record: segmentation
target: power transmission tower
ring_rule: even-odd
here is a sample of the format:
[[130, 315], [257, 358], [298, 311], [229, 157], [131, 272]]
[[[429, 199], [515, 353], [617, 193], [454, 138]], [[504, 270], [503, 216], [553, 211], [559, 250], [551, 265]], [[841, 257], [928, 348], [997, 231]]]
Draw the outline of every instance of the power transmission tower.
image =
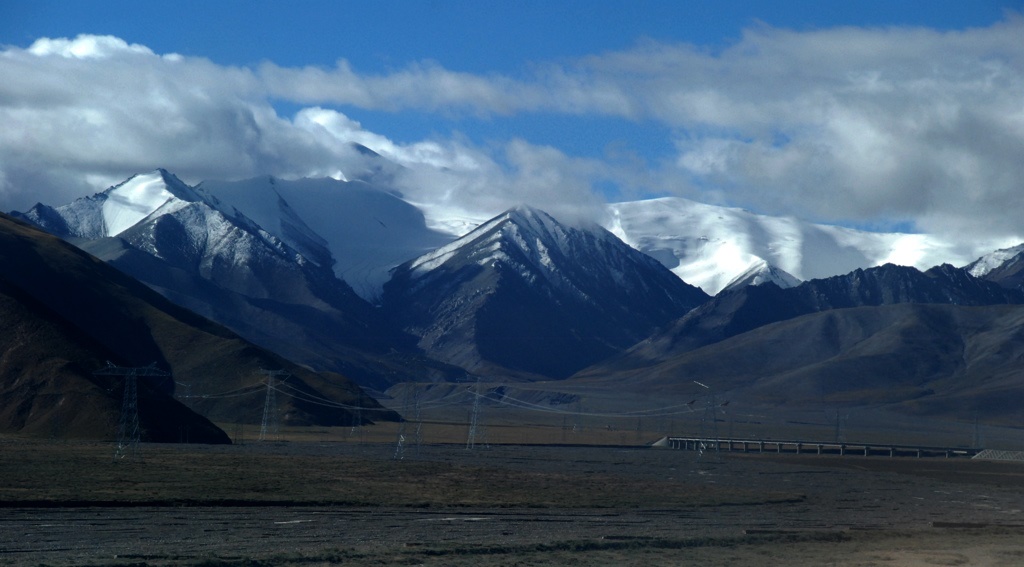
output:
[[475, 448], [477, 438], [480, 409], [480, 400], [481, 396], [479, 391], [480, 387], [480, 381], [478, 376], [475, 388], [472, 392], [474, 397], [470, 418], [469, 428], [467, 440], [466, 449], [471, 450]]
[[275, 379], [280, 376], [288, 377], [289, 373], [283, 370], [270, 370], [260, 369], [260, 373], [266, 376], [266, 395], [263, 416], [259, 438], [261, 442], [267, 440], [268, 432], [276, 439], [279, 433], [279, 418], [276, 400], [276, 390]]
[[423, 424], [422, 419], [420, 390], [414, 387], [413, 392], [415, 409], [414, 410], [414, 418], [416, 425], [413, 435], [413, 440], [416, 448], [415, 452], [417, 457], [419, 457], [422, 440], [422, 428]]
[[156, 368], [155, 363], [145, 367], [120, 367], [108, 362], [106, 367], [94, 372], [94, 376], [124, 376], [121, 411], [117, 429], [117, 441], [115, 446], [114, 461], [118, 461], [127, 457], [131, 460], [141, 460], [141, 453], [138, 448], [141, 436], [141, 430], [139, 417], [137, 381], [138, 377], [155, 377], [164, 378], [171, 377], [170, 373]]
[[[355, 411], [351, 428], [350, 435], [355, 436], [358, 430], [358, 440], [362, 440], [363, 436], [362, 419], [362, 408], [360, 405], [356, 405]], [[356, 403], [360, 403], [358, 400]]]
[[[404, 460], [404, 446], [406, 439], [406, 432], [408, 420], [404, 417], [401, 417], [396, 435], [396, 448], [393, 456], [393, 460]], [[403, 398], [402, 411], [403, 416], [408, 414], [409, 398], [409, 392], [407, 387]]]

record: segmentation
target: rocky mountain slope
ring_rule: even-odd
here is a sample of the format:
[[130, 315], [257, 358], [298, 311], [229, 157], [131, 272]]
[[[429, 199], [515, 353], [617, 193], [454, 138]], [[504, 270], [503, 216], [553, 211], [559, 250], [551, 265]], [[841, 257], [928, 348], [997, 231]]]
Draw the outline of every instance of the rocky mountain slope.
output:
[[[98, 381], [90, 374], [108, 361], [121, 366], [155, 365], [173, 372], [174, 381], [139, 387], [143, 398], [160, 393], [167, 402], [161, 415], [179, 417], [163, 425], [177, 432], [175, 424], [204, 422], [169, 398], [188, 392], [187, 405], [207, 419], [228, 423], [260, 423], [267, 391], [260, 369], [285, 370], [289, 375], [276, 399], [282, 423], [336, 425], [352, 423], [355, 407], [365, 408], [360, 414], [369, 418], [394, 419], [398, 416], [383, 409], [349, 380], [336, 374], [310, 372], [248, 342], [230, 331], [172, 303], [144, 285], [69, 244], [3, 215], [0, 219], [0, 263], [11, 268], [0, 277], [4, 294], [4, 319], [12, 328], [1, 351], [3, 379], [5, 428], [38, 432], [57, 427], [56, 416], [75, 416], [62, 424], [82, 424], [91, 437], [111, 421], [110, 408], [120, 405], [117, 388], [102, 380]], [[160, 438], [153, 418], [148, 427], [153, 438]]]
[[101, 193], [55, 208], [38, 204], [21, 217], [68, 240], [155, 289], [178, 304], [230, 327], [246, 338], [288, 358], [317, 368], [343, 373], [367, 384], [383, 388], [392, 381], [413, 376], [459, 374], [456, 370], [416, 358], [412, 339], [383, 324], [375, 309], [334, 274], [334, 257], [325, 240], [307, 226], [272, 185], [247, 184], [245, 199], [224, 188], [225, 195], [274, 228], [272, 233], [233, 206], [201, 188], [191, 188], [166, 171], [158, 170], [128, 180]]
[[431, 356], [482, 374], [500, 370], [559, 379], [631, 345], [708, 298], [703, 292], [681, 281], [653, 259], [638, 252], [596, 225], [576, 226], [565, 225], [539, 210], [521, 206], [497, 216], [459, 240], [400, 266], [384, 289], [384, 309], [399, 326], [420, 338], [419, 345]]
[[813, 313], [856, 307], [868, 307], [907, 303], [975, 306], [1024, 303], [1024, 294], [972, 276], [965, 270], [946, 265], [923, 272], [909, 267], [888, 265], [864, 270], [857, 270], [847, 275], [809, 281], [793, 288], [783, 289], [773, 285], [752, 286], [724, 292], [685, 315], [658, 333], [633, 347], [629, 351], [590, 370], [588, 374], [648, 366], [747, 332], [769, 324]]
[[1011, 289], [1024, 290], [1024, 244], [1010, 248], [1001, 249], [984, 256], [966, 266], [965, 269], [972, 275], [979, 278], [994, 282], [1005, 288]]
[[750, 412], [752, 407], [789, 409], [885, 406], [906, 413], [967, 421], [980, 417], [985, 421], [1018, 424], [1024, 390], [1020, 387], [1024, 374], [1024, 305], [969, 306], [904, 303], [830, 310], [805, 315], [759, 327], [703, 347], [648, 361], [643, 367], [606, 369], [574, 378], [593, 388], [619, 387], [628, 392], [705, 395], [691, 382], [696, 379], [714, 389], [719, 400], [732, 400], [731, 411]]

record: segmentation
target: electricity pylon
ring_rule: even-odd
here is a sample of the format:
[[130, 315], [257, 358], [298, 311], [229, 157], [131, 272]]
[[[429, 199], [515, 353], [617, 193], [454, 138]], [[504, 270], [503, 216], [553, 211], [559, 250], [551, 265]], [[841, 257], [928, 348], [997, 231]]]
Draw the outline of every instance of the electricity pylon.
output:
[[141, 434], [138, 405], [137, 380], [139, 376], [146, 377], [171, 377], [170, 373], [156, 368], [155, 363], [145, 367], [120, 367], [108, 362], [107, 366], [92, 373], [97, 376], [124, 376], [124, 381], [121, 410], [117, 430], [117, 441], [115, 446], [114, 461], [122, 460], [127, 457], [131, 460], [141, 460], [141, 453], [138, 448]]
[[288, 377], [289, 373], [283, 370], [270, 370], [260, 369], [260, 373], [266, 376], [266, 395], [262, 422], [259, 437], [259, 441], [266, 441], [268, 434], [268, 428], [271, 435], [276, 439], [279, 433], [279, 421], [278, 410], [276, 400], [276, 393], [275, 378], [282, 376]]
[[472, 391], [474, 398], [470, 418], [469, 429], [467, 439], [466, 449], [471, 450], [475, 448], [477, 438], [480, 409], [480, 381], [478, 376], [475, 389]]

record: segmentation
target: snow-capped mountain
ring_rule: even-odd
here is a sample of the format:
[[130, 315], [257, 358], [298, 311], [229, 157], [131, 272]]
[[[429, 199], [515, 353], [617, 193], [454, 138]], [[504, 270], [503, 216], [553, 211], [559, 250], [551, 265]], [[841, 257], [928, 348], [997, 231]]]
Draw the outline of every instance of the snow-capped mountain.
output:
[[[16, 215], [44, 228], [49, 232], [58, 236], [91, 239], [116, 236], [147, 218], [152, 218], [176, 212], [190, 203], [204, 201], [203, 197], [172, 174], [161, 169], [145, 174], [136, 175], [119, 184], [93, 196], [78, 199], [72, 203], [54, 208], [43, 204], [38, 204], [25, 213]], [[210, 201], [209, 206], [217, 207], [216, 203]]]
[[1001, 249], [981, 257], [965, 267], [973, 276], [995, 282], [1004, 287], [1012, 289], [1024, 289], [1024, 243], [1010, 248]]
[[332, 271], [333, 257], [322, 240], [270, 186], [267, 192], [251, 194], [246, 207], [265, 222], [273, 219], [275, 230], [288, 240], [277, 237], [232, 205], [223, 202], [200, 188], [190, 188], [168, 172], [160, 170], [134, 177], [103, 192], [54, 209], [40, 204], [21, 216], [62, 237], [149, 285], [175, 302], [227, 326], [248, 339], [296, 361], [321, 369], [344, 372], [366, 384], [378, 385], [382, 375], [399, 377], [423, 370], [405, 368], [400, 360], [396, 366], [385, 360], [392, 351], [411, 348], [414, 341], [383, 323], [373, 308]]
[[320, 258], [320, 251], [332, 258], [334, 274], [349, 284], [362, 297], [372, 302], [379, 299], [383, 285], [390, 278], [390, 271], [400, 264], [450, 242], [457, 236], [428, 228], [422, 212], [393, 193], [362, 181], [340, 181], [328, 178], [316, 179], [282, 180], [265, 176], [237, 182], [203, 181], [198, 188], [255, 221], [269, 233], [305, 253], [315, 243], [316, 252], [312, 258]]
[[658, 260], [685, 281], [713, 294], [742, 282], [772, 281], [783, 288], [802, 281], [847, 273], [858, 268], [867, 268], [889, 263], [925, 269], [944, 263], [963, 265], [979, 256], [975, 249], [923, 234], [878, 233], [810, 223], [793, 218], [774, 217], [756, 214], [741, 209], [707, 205], [680, 198], [655, 199], [609, 204], [605, 227], [628, 244]]
[[[409, 203], [398, 194], [364, 181], [339, 181], [331, 178], [283, 180], [265, 176], [237, 182], [205, 181], [193, 189], [177, 180], [153, 185], [152, 175], [137, 177], [118, 190], [50, 212], [46, 206], [28, 212], [32, 221], [59, 235], [75, 234], [87, 238], [115, 235], [143, 217], [168, 212], [183, 201], [203, 200], [226, 215], [243, 216], [317, 265], [333, 267], [334, 272], [367, 301], [378, 302], [391, 270], [400, 264], [449, 243], [488, 220], [479, 214], [433, 203]], [[846, 273], [855, 269], [892, 263], [925, 269], [944, 263], [963, 265], [981, 255], [974, 249], [924, 234], [878, 233], [755, 214], [741, 209], [707, 205], [680, 198], [663, 198], [609, 204], [602, 225], [629, 245], [657, 259], [680, 278], [712, 295], [726, 288], [769, 282], [787, 288], [801, 281]]]
[[[38, 205], [22, 216], [52, 233], [81, 241], [116, 237], [132, 249], [146, 253], [226, 289], [250, 297], [328, 305], [337, 298], [327, 299], [314, 281], [324, 279], [322, 273], [316, 273], [317, 264], [237, 211], [224, 207], [218, 200], [192, 188], [163, 169], [145, 174], [137, 175], [101, 193], [55, 208]], [[303, 248], [314, 249], [314, 256], [323, 260], [330, 257], [326, 249], [315, 250], [315, 240], [309, 239]], [[338, 281], [339, 287], [333, 294], [352, 294]], [[113, 250], [116, 246], [92, 244], [91, 248]]]
[[779, 268], [768, 263], [767, 261], [762, 260], [760, 261], [754, 261], [748, 269], [744, 272], [735, 277], [725, 286], [724, 290], [728, 290], [750, 286], [756, 286], [768, 283], [772, 283], [781, 288], [786, 288], [793, 287], [802, 283], [798, 279]]
[[707, 299], [707, 295], [675, 277], [656, 261], [623, 243], [598, 225], [578, 226], [564, 225], [542, 211], [520, 206], [491, 219], [462, 238], [400, 266], [384, 289], [384, 308], [399, 325], [420, 338], [419, 345], [433, 357], [480, 373], [500, 368], [558, 379], [632, 344]]

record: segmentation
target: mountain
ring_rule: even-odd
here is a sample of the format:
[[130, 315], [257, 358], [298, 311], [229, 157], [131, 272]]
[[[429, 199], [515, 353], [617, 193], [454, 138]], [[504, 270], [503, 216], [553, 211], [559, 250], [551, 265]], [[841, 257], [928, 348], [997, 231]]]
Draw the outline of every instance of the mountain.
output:
[[725, 286], [724, 290], [729, 290], [751, 286], [756, 286], [771, 283], [781, 288], [788, 288], [797, 286], [801, 283], [798, 279], [781, 269], [762, 260], [763, 261], [755, 261], [749, 266], [747, 270], [737, 275]]
[[[0, 276], [0, 315], [5, 331], [0, 338], [0, 412], [0, 433], [37, 437], [103, 439], [114, 437], [121, 410], [124, 388], [119, 377], [93, 375], [115, 356], [85, 333], [4, 278]], [[141, 438], [148, 441], [175, 442], [187, 437], [190, 442], [207, 443], [230, 443], [226, 434], [211, 422], [173, 398], [166, 382], [141, 379], [137, 386]], [[4, 230], [4, 219], [0, 218], [0, 231]]]
[[433, 357], [478, 373], [502, 371], [552, 378], [564, 378], [583, 367], [631, 345], [708, 298], [706, 294], [678, 279], [655, 260], [634, 250], [597, 225], [569, 226], [536, 209], [520, 206], [499, 215], [454, 242], [399, 266], [384, 289], [384, 309], [399, 326], [419, 337], [419, 346]]
[[[141, 283], [66, 242], [2, 215], [0, 219], [0, 265], [13, 267], [0, 276], [5, 298], [5, 323], [11, 331], [5, 335], [1, 366], [4, 391], [13, 395], [3, 397], [9, 427], [12, 419], [43, 419], [62, 404], [60, 395], [79, 404], [98, 400], [98, 405], [73, 419], [90, 421], [92, 428], [110, 417], [103, 409], [119, 405], [95, 390], [110, 387], [90, 374], [107, 361], [123, 366], [146, 366], [152, 364], [172, 372], [175, 381], [140, 387], [140, 395], [157, 387], [164, 396], [189, 394], [188, 405], [207, 419], [224, 423], [259, 423], [263, 418], [266, 389], [261, 369], [284, 370], [290, 376], [280, 383], [277, 410], [285, 424], [345, 425], [354, 421], [353, 408], [363, 407], [362, 414], [379, 419], [398, 419], [395, 414], [382, 408], [347, 379], [337, 374], [312, 372], [248, 342], [227, 329], [174, 304]], [[185, 415], [180, 408], [163, 403], [167, 413]], [[76, 416], [78, 409], [60, 410]], [[25, 423], [20, 428], [39, 427]]]
[[609, 204], [604, 226], [626, 243], [658, 260], [682, 279], [713, 295], [744, 280], [751, 271], [766, 271], [758, 281], [772, 281], [781, 287], [788, 287], [800, 281], [823, 278], [890, 263], [926, 269], [944, 263], [962, 265], [977, 257], [974, 248], [949, 242], [934, 236], [921, 234], [879, 233], [811, 223], [792, 218], [761, 215], [740, 209], [703, 204], [685, 199], [671, 197]]
[[[454, 370], [416, 358], [413, 339], [385, 326], [375, 309], [334, 274], [334, 256], [327, 243], [280, 194], [273, 179], [219, 188], [227, 199], [223, 200], [200, 187], [191, 188], [163, 169], [136, 176], [101, 193], [55, 208], [37, 204], [22, 217], [68, 240], [160, 292], [177, 303], [232, 328], [246, 338], [288, 358], [316, 368], [341, 372], [368, 385], [384, 388], [394, 380], [410, 376], [459, 374]], [[318, 189], [339, 190], [330, 179], [320, 183], [289, 185], [303, 206], [316, 202], [337, 206]], [[261, 222], [239, 211], [239, 205]]]
[[1024, 244], [1009, 248], [1001, 249], [986, 255], [966, 266], [965, 269], [973, 276], [997, 283], [1001, 286], [1010, 289], [1024, 290]]
[[975, 306], [1024, 303], [1024, 293], [1005, 289], [994, 283], [974, 278], [967, 270], [945, 265], [923, 272], [914, 268], [889, 264], [880, 267], [854, 271], [846, 275], [809, 281], [789, 289], [783, 289], [771, 284], [725, 291], [687, 314], [658, 333], [631, 348], [628, 352], [586, 371], [590, 375], [650, 366], [680, 355], [756, 329], [763, 326], [817, 312], [859, 307], [889, 305], [906, 303]]
[[331, 178], [283, 180], [265, 176], [236, 182], [204, 181], [198, 187], [256, 222], [261, 228], [300, 251], [304, 249], [303, 243], [315, 239], [318, 248], [333, 257], [333, 269], [336, 276], [349, 284], [363, 298], [371, 302], [379, 301], [384, 283], [390, 278], [390, 271], [400, 264], [451, 242], [456, 237], [427, 227], [423, 213], [416, 207], [402, 199], [400, 194], [363, 181], [339, 181]]
[[770, 408], [759, 411], [788, 411], [806, 408], [885, 406], [909, 414], [970, 421], [980, 414], [987, 420], [1017, 425], [1024, 392], [1020, 387], [1024, 372], [1024, 305], [969, 306], [904, 303], [822, 311], [766, 325], [706, 346], [671, 356], [649, 366], [590, 376], [588, 387], [616, 385], [628, 392], [692, 395], [694, 378], [714, 388], [719, 398], [733, 400], [734, 406]]

